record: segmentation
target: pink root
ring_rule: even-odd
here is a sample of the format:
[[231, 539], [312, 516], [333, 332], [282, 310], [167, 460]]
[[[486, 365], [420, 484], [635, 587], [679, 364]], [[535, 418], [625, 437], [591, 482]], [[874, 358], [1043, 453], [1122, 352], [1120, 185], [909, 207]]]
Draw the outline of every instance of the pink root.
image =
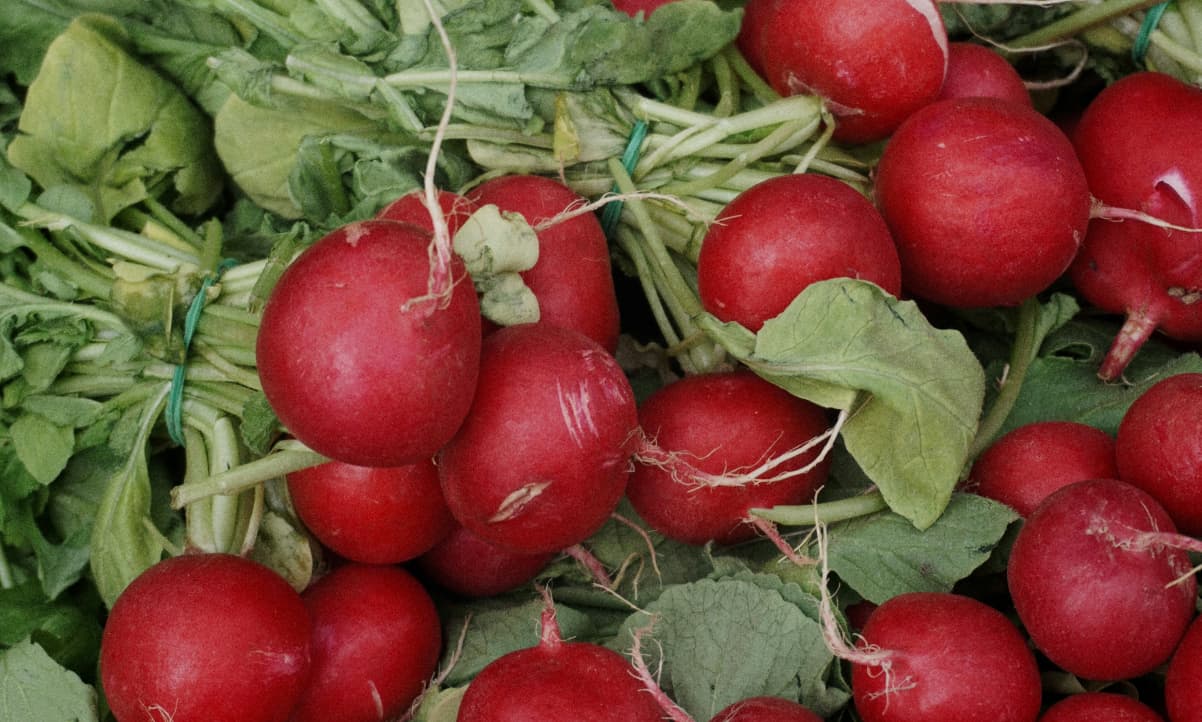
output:
[[614, 583], [603, 563], [587, 549], [578, 543], [563, 550], [564, 553], [575, 560], [588, 570], [597, 585], [609, 590], [613, 589]]
[[1148, 309], [1142, 308], [1130, 311], [1123, 325], [1111, 345], [1098, 371], [1098, 377], [1104, 381], [1110, 382], [1119, 379], [1137, 352], [1151, 336], [1159, 324], [1159, 314], [1154, 314]]
[[642, 655], [641, 648], [643, 638], [650, 633], [654, 623], [654, 619], [646, 625], [633, 630], [630, 656], [635, 676], [642, 684], [645, 691], [653, 697], [665, 713], [666, 718], [674, 722], [695, 722], [691, 716], [671, 699], [658, 683], [657, 678], [658, 674], [653, 674]]

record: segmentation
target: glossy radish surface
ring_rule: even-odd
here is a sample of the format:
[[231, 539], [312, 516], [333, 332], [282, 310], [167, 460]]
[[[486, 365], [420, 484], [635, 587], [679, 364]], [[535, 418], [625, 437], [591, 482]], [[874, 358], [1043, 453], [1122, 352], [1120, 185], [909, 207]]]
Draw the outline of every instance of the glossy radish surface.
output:
[[171, 557], [153, 566], [134, 579], [114, 603], [105, 625], [100, 654], [100, 677], [107, 702], [118, 722], [285, 722], [308, 683], [310, 673], [311, 621], [299, 594], [276, 573], [255, 562], [227, 554], [196, 554]]
[[327, 548], [346, 559], [371, 564], [392, 564], [410, 560], [426, 552], [451, 531], [454, 521], [443, 498], [436, 468], [430, 459], [399, 467], [363, 467], [332, 461], [290, 473], [286, 477], [289, 494], [297, 514], [310, 532]]
[[[627, 488], [627, 497], [643, 520], [666, 537], [693, 544], [729, 544], [752, 538], [756, 532], [750, 521], [750, 509], [812, 502], [815, 493], [825, 480], [831, 463], [826, 459], [806, 473], [790, 475], [818, 459], [820, 444], [753, 478], [738, 477], [803, 445], [826, 431], [829, 425], [824, 410], [745, 370], [688, 376], [663, 387], [644, 400], [639, 411], [640, 424], [655, 453], [639, 456]], [[778, 475], [788, 476], [775, 481], [766, 480]]]
[[779, 697], [754, 697], [737, 702], [718, 712], [709, 722], [822, 722], [820, 717], [799, 703]]
[[993, 442], [974, 462], [968, 477], [969, 488], [976, 493], [1006, 504], [1025, 517], [1030, 514], [1047, 495], [1068, 483], [1094, 478], [1114, 478], [1118, 476], [1114, 439], [1104, 431], [1083, 423], [1063, 421], [1040, 421], [1015, 428]]
[[1169, 376], [1153, 384], [1129, 406], [1120, 423], [1116, 439], [1116, 453], [1120, 478], [1141, 488], [1162, 503], [1180, 532], [1202, 538], [1202, 438], [1198, 433], [1202, 420], [1202, 373], [1187, 373]]
[[937, 98], [946, 73], [948, 37], [936, 4], [929, 0], [751, 0], [745, 4], [746, 20], [737, 43], [748, 60], [781, 95], [806, 93], [822, 97], [836, 117], [835, 138], [843, 143], [861, 143], [885, 138], [909, 115]]
[[[410, 223], [432, 233], [434, 229], [433, 221], [425, 204], [425, 195], [423, 190], [415, 190], [397, 198], [382, 208], [376, 215], [377, 219], [389, 220]], [[452, 236], [477, 209], [477, 205], [465, 196], [439, 189], [435, 194], [449, 232]]]
[[864, 196], [842, 181], [816, 174], [794, 174], [768, 179], [742, 192], [719, 213], [719, 219], [706, 233], [697, 262], [698, 292], [705, 309], [724, 321], [734, 321], [754, 331], [785, 309], [804, 288], [815, 281], [847, 276], [873, 282], [895, 296], [901, 293], [901, 270], [898, 254], [887, 226], [877, 210]]
[[589, 337], [611, 352], [616, 349], [619, 330], [619, 312], [607, 241], [598, 219], [594, 214], [579, 215], [539, 230], [539, 225], [584, 202], [578, 194], [558, 181], [548, 177], [531, 175], [508, 175], [485, 181], [466, 194], [477, 205], [495, 204], [500, 210], [519, 213], [538, 231], [539, 261], [529, 270], [521, 272], [522, 279], [538, 299], [540, 312], [539, 322], [575, 330]]
[[395, 718], [406, 711], [434, 675], [441, 648], [441, 625], [435, 605], [423, 586], [410, 574], [397, 566], [346, 564], [322, 577], [303, 592], [304, 605], [313, 619], [312, 673], [290, 722], [371, 722]]
[[423, 578], [450, 592], [465, 597], [488, 597], [511, 591], [533, 580], [550, 562], [555, 556], [554, 552], [519, 553], [486, 541], [461, 525], [456, 524], [449, 534], [413, 562]]
[[428, 236], [409, 224], [371, 219], [342, 226], [311, 245], [285, 269], [265, 305], [256, 343], [257, 367], [267, 399], [287, 430], [310, 448], [334, 460], [362, 466], [398, 466], [429, 458], [456, 432], [471, 404], [479, 362], [481, 323], [476, 293], [458, 258], [453, 256], [450, 271], [456, 282], [448, 303], [415, 300], [428, 295], [431, 269]]
[[934, 102], [911, 116], [889, 139], [876, 170], [874, 195], [897, 243], [902, 266], [902, 286], [915, 295], [937, 303], [959, 308], [1015, 305], [1049, 287], [1067, 269], [1077, 252], [1089, 222], [1091, 198], [1084, 174], [1071, 143], [1055, 124], [1033, 109], [993, 98], [958, 98]]
[[1040, 675], [1036, 660], [1019, 629], [999, 611], [973, 598], [952, 593], [914, 592], [894, 596], [875, 609], [862, 630], [861, 648], [880, 660], [875, 664], [853, 663], [851, 681], [855, 708], [865, 722], [1034, 722], [1039, 715], [1042, 696]]
[[1109, 692], [1086, 692], [1071, 695], [1050, 706], [1040, 718], [1039, 722], [1127, 722], [1164, 722], [1164, 718], [1149, 706], [1127, 695]]
[[505, 327], [486, 337], [476, 398], [461, 430], [439, 453], [437, 464], [446, 502], [458, 522], [486, 540], [522, 553], [556, 552], [582, 541], [602, 526], [623, 496], [629, 475], [634, 432], [639, 421], [632, 386], [613, 356], [593, 340], [574, 330], [541, 323]]
[[1169, 722], [1202, 722], [1202, 684], [1198, 684], [1202, 677], [1202, 618], [1197, 618], [1190, 626], [1170, 661], [1165, 678], [1165, 699], [1167, 707]]
[[1021, 76], [1012, 64], [996, 51], [979, 43], [961, 41], [949, 43], [948, 67], [946, 76], [940, 92], [939, 99], [962, 97], [993, 97], [1031, 107], [1033, 103], [1030, 94]]
[[1007, 567], [1008, 586], [1017, 614], [1035, 646], [1061, 669], [1089, 680], [1122, 680], [1146, 674], [1168, 660], [1195, 612], [1196, 586], [1187, 552], [1171, 547], [1175, 527], [1163, 507], [1144, 491], [1122, 480], [1100, 479], [1071, 483], [1048, 496], [1023, 524], [1012, 547]]

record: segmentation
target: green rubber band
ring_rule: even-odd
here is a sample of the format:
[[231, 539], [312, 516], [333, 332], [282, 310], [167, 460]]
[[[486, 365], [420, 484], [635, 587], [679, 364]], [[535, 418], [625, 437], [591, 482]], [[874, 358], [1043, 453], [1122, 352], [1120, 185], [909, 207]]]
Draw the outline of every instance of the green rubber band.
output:
[[176, 365], [174, 371], [165, 413], [165, 417], [168, 433], [178, 445], [184, 446], [182, 410], [187, 354], [194, 334], [205, 305], [208, 289], [217, 282], [226, 270], [236, 264], [235, 259], [224, 259], [213, 272], [205, 276], [186, 314], [183, 328], [184, 362]]
[[1147, 10], [1139, 31], [1132, 48], [1132, 57], [1136, 64], [1143, 65], [1147, 51], [1150, 45], [1152, 32], [1155, 30], [1170, 2], [1166, 1], [1152, 7]]
[[[648, 133], [649, 127], [647, 123], [640, 119], [634, 124], [621, 160], [623, 166], [628, 173], [632, 173], [638, 161], [643, 141]], [[607, 237], [612, 236], [613, 231], [620, 217], [623, 203], [618, 201], [607, 204], [602, 213], [602, 227]], [[614, 192], [618, 191], [616, 182], [613, 187]]]

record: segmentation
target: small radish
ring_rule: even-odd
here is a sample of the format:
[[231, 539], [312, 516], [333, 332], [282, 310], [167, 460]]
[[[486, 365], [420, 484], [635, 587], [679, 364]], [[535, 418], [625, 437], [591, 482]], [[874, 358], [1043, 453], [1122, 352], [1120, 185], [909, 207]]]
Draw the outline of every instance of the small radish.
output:
[[188, 554], [164, 559], [135, 578], [116, 600], [106, 621], [100, 650], [100, 677], [107, 702], [118, 722], [285, 722], [305, 689], [310, 672], [311, 621], [300, 596], [280, 575], [255, 562], [227, 554]]
[[822, 722], [820, 717], [799, 703], [782, 698], [765, 696], [751, 698], [737, 702], [718, 712], [709, 722]]
[[[627, 496], [639, 516], [655, 530], [672, 539], [692, 544], [730, 544], [755, 537], [750, 509], [809, 503], [829, 471], [829, 459], [819, 460], [820, 444], [801, 453], [791, 453], [825, 433], [829, 426], [824, 410], [745, 370], [687, 376], [662, 387], [643, 401], [638, 416], [647, 441], [636, 454], [635, 468], [627, 487]], [[758, 474], [753, 470], [778, 458], [781, 463]]]
[[301, 594], [313, 621], [313, 657], [311, 677], [289, 722], [371, 722], [398, 717], [415, 701], [435, 673], [441, 648], [441, 626], [436, 607], [423, 586], [404, 569], [388, 565], [346, 564], [325, 575]]
[[[380, 210], [376, 215], [376, 219], [393, 220], [413, 224], [433, 234], [434, 226], [425, 203], [424, 190], [415, 190], [397, 198]], [[440, 189], [436, 195], [451, 237], [477, 209], [477, 205], [465, 196]]]
[[479, 362], [481, 323], [476, 293], [457, 256], [451, 259], [449, 272], [454, 283], [448, 298], [430, 296], [431, 238], [412, 225], [386, 220], [368, 220], [344, 225], [308, 247], [283, 272], [265, 305], [256, 343], [256, 363], [266, 398], [287, 430], [311, 449], [334, 460], [362, 466], [400, 466], [431, 457], [455, 433], [471, 405]]
[[505, 327], [488, 336], [483, 347], [476, 398], [462, 427], [438, 454], [439, 475], [448, 505], [458, 522], [489, 542], [523, 553], [555, 552], [573, 546], [591, 535], [608, 519], [625, 493], [638, 418], [633, 388], [615, 358], [592, 339], [575, 330], [541, 323]]
[[996, 440], [974, 460], [966, 484], [968, 490], [1006, 504], [1026, 518], [1048, 494], [1069, 483], [1094, 478], [1116, 478], [1118, 474], [1116, 463], [1114, 439], [1104, 431], [1086, 424], [1068, 421], [1040, 421], [1017, 427]]
[[1162, 504], [1180, 531], [1191, 536], [1202, 537], [1202, 437], [1198, 434], [1202, 425], [1202, 373], [1184, 373], [1166, 377], [1149, 387], [1128, 408], [1120, 422], [1115, 441], [1119, 478], [1141, 488]]
[[363, 467], [332, 461], [287, 474], [286, 481], [295, 511], [308, 530], [327, 548], [346, 559], [371, 564], [394, 564], [410, 560], [426, 552], [451, 531], [454, 521], [442, 497], [437, 471], [431, 458], [401, 467]]
[[705, 309], [723, 321], [733, 321], [757, 332], [765, 321], [782, 312], [806, 286], [816, 281], [839, 277], [851, 277], [873, 282], [895, 296], [901, 293], [901, 269], [893, 239], [878, 211], [864, 196], [840, 180], [816, 174], [790, 174], [763, 181], [739, 194], [724, 208], [706, 234], [697, 261], [698, 292]]
[[553, 222], [560, 214], [586, 202], [576, 192], [554, 179], [536, 175], [508, 175], [487, 180], [469, 191], [466, 195], [479, 206], [493, 204], [502, 211], [519, 213], [536, 229], [539, 243], [538, 260], [533, 267], [519, 275], [538, 300], [540, 315], [539, 322], [573, 329], [591, 338], [611, 353], [616, 350], [619, 331], [619, 310], [607, 241], [596, 214], [588, 213]]
[[1170, 660], [1165, 679], [1165, 701], [1170, 722], [1202, 722], [1202, 640], [1202, 618], [1198, 618], [1190, 626]]
[[1123, 694], [1103, 692], [1085, 692], [1070, 695], [1049, 707], [1039, 719], [1039, 722], [1127, 722], [1164, 722], [1163, 718], [1152, 708], [1133, 698]]
[[640, 12], [644, 14], [644, 17], [650, 16], [657, 8], [673, 0], [613, 0], [613, 4], [616, 9], [632, 17], [637, 17]]
[[[1144, 72], [1127, 75], [1103, 89], [1086, 107], [1072, 134], [1093, 195], [1104, 205], [1139, 211], [1162, 222], [1186, 228], [1202, 227], [1202, 160], [1196, 150], [1202, 142], [1202, 90], [1162, 73]], [[1190, 342], [1202, 341], [1202, 305], [1196, 302], [1202, 290], [1202, 233], [1171, 229], [1138, 220], [1115, 222], [1101, 218], [1092, 222], [1081, 253], [1071, 270], [1071, 279], [1083, 299], [1105, 311], [1125, 315], [1126, 319], [1098, 373], [1105, 380], [1118, 379], [1137, 351], [1157, 329], [1170, 338]]]
[[1012, 64], [997, 52], [981, 44], [968, 42], [951, 42], [949, 46], [947, 74], [938, 99], [961, 97], [993, 97], [1031, 107], [1033, 103], [1029, 92], [1021, 76]]
[[964, 308], [1016, 305], [1049, 287], [1068, 267], [1077, 252], [1090, 219], [1091, 200], [1085, 176], [1070, 141], [1051, 121], [1031, 108], [993, 98], [956, 98], [934, 102], [908, 118], [888, 140], [876, 170], [874, 196], [893, 234], [901, 258], [903, 287], [915, 295], [948, 306]]
[[746, 58], [780, 95], [811, 94], [821, 97], [836, 118], [834, 139], [848, 143], [860, 143], [884, 139], [908, 116], [938, 97], [947, 68], [948, 36], [936, 3], [931, 0], [750, 0], [745, 3], [745, 23], [737, 42]]
[[533, 580], [555, 557], [555, 553], [517, 553], [488, 542], [460, 525], [455, 524], [451, 532], [431, 549], [413, 562], [421, 576], [441, 588], [463, 597], [473, 598], [494, 596], [513, 590]]
[[1016, 537], [1007, 566], [1008, 587], [1018, 616], [1035, 646], [1062, 670], [1089, 680], [1123, 680], [1146, 674], [1168, 660], [1195, 612], [1196, 583], [1190, 572], [1189, 555], [1179, 545], [1191, 546], [1191, 541], [1176, 534], [1171, 518], [1154, 498], [1131, 484], [1110, 478], [1074, 482], [1050, 494], [1025, 521]]
[[865, 722], [1035, 722], [1040, 712], [1042, 693], [1038, 665], [1021, 632], [1001, 612], [971, 597], [944, 592], [910, 592], [891, 597], [874, 610], [862, 630], [857, 657], [852, 663], [851, 683], [855, 709]]
[[548, 597], [547, 608], [542, 612], [540, 641], [537, 645], [505, 654], [485, 666], [471, 681], [462, 697], [457, 722], [562, 722], [566, 720], [588, 720], [592, 722], [663, 722], [663, 712], [653, 696], [645, 691], [635, 676], [633, 667], [625, 657], [609, 648], [587, 642], [569, 642], [561, 638], [553, 606]]

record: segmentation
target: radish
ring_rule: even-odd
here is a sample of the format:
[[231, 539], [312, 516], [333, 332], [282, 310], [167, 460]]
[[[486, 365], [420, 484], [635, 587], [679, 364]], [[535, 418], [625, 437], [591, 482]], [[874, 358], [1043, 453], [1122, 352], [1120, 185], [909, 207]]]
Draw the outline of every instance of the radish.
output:
[[1094, 478], [1116, 478], [1118, 474], [1115, 455], [1115, 441], [1109, 434], [1095, 427], [1076, 422], [1051, 420], [1025, 424], [1010, 431], [992, 443], [973, 463], [966, 484], [967, 490], [1006, 504], [1026, 518], [1048, 494], [1069, 483]]
[[1071, 695], [1050, 706], [1039, 719], [1039, 722], [1135, 722], [1164, 722], [1163, 718], [1152, 708], [1133, 698], [1123, 694], [1103, 692], [1085, 692]]
[[1022, 634], [1001, 612], [971, 597], [946, 592], [911, 592], [897, 595], [880, 604], [866, 621], [852, 664], [851, 683], [855, 709], [865, 722], [1034, 722], [1040, 713], [1042, 693], [1038, 665]]
[[172, 557], [155, 564], [133, 580], [114, 603], [103, 630], [100, 654], [100, 677], [107, 702], [118, 722], [285, 722], [306, 686], [310, 670], [311, 623], [300, 595], [276, 573], [259, 564], [234, 555], [201, 553]]
[[898, 246], [904, 287], [915, 295], [945, 305], [964, 308], [1016, 305], [1049, 287], [1065, 271], [1076, 254], [1090, 219], [1091, 200], [1085, 176], [1071, 143], [1053, 123], [1033, 109], [994, 98], [955, 98], [932, 103], [908, 118], [889, 140], [877, 166], [874, 187], [875, 198]]
[[[413, 224], [430, 233], [434, 233], [434, 226], [425, 203], [425, 191], [418, 189], [397, 198], [378, 211], [375, 217], [379, 219], [400, 221]], [[476, 204], [465, 196], [445, 190], [438, 190], [436, 196], [447, 225], [448, 231], [452, 237], [469, 217], [478, 209]]]
[[287, 474], [286, 481], [295, 511], [308, 530], [327, 548], [346, 559], [371, 564], [393, 564], [410, 560], [426, 552], [451, 531], [454, 521], [442, 496], [437, 471], [431, 458], [401, 467], [364, 467], [331, 461]]
[[1150, 386], [1130, 405], [1120, 421], [1115, 443], [1119, 477], [1147, 492], [1162, 504], [1181, 533], [1202, 538], [1202, 439], [1197, 431], [1202, 427], [1202, 373], [1184, 373], [1166, 377]]
[[625, 493], [638, 418], [633, 389], [614, 357], [593, 340], [578, 331], [541, 323], [505, 327], [488, 336], [483, 349], [476, 398], [462, 427], [437, 455], [440, 479], [449, 508], [458, 522], [489, 542], [523, 553], [552, 553], [582, 542], [607, 520]]
[[555, 553], [548, 552], [529, 554], [514, 552], [486, 541], [461, 525], [455, 524], [450, 533], [413, 562], [419, 573], [435, 585], [460, 596], [472, 598], [498, 595], [515, 589], [533, 580], [555, 557]]
[[1168, 660], [1195, 612], [1196, 582], [1191, 575], [1188, 553], [1175, 546], [1189, 541], [1176, 534], [1171, 518], [1154, 498], [1131, 484], [1113, 478], [1074, 482], [1050, 494], [1024, 522], [1016, 537], [1007, 566], [1008, 587], [1019, 618], [1036, 647], [1064, 671], [1091, 680], [1123, 680], [1146, 674]]
[[637, 17], [639, 13], [643, 13], [644, 17], [650, 16], [652, 12], [662, 5], [666, 4], [673, 0], [614, 0], [613, 4], [616, 9], [632, 17]]
[[766, 179], [738, 195], [723, 209], [706, 234], [697, 261], [698, 292], [705, 309], [723, 321], [733, 321], [757, 332], [765, 321], [783, 311], [806, 286], [816, 281], [839, 277], [851, 277], [873, 282], [895, 296], [901, 293], [901, 267], [892, 237], [880, 214], [865, 197], [842, 181], [816, 174], [793, 174]]
[[981, 44], [961, 41], [949, 43], [947, 73], [938, 99], [962, 97], [994, 97], [1033, 108], [1032, 99], [1022, 77], [1011, 63], [997, 52]]
[[[1202, 227], [1202, 162], [1195, 150], [1202, 142], [1202, 90], [1162, 73], [1146, 72], [1125, 76], [1104, 89], [1087, 105], [1072, 135], [1094, 196], [1108, 206], [1138, 210], [1163, 222], [1187, 228]], [[1196, 303], [1202, 288], [1202, 233], [1171, 229], [1135, 220], [1118, 223], [1102, 219], [1093, 221], [1079, 259], [1073, 265], [1070, 276], [1081, 297], [1104, 311], [1126, 315], [1126, 320], [1105, 358], [1098, 375], [1105, 380], [1118, 379], [1137, 351], [1157, 329], [1170, 338], [1191, 342], [1202, 341], [1202, 306]]]
[[945, 76], [948, 53], [948, 37], [938, 7], [932, 0], [749, 0], [745, 4], [745, 22], [736, 41], [748, 61], [780, 95], [811, 94], [821, 97], [836, 119], [834, 139], [847, 143], [862, 143], [886, 138], [909, 115], [937, 98]]
[[410, 574], [397, 566], [346, 564], [327, 574], [305, 590], [302, 596], [313, 621], [313, 659], [311, 676], [289, 722], [371, 722], [398, 717], [416, 700], [434, 674], [441, 649], [441, 624], [434, 603], [422, 585]]
[[256, 361], [265, 396], [287, 430], [311, 449], [331, 459], [362, 466], [400, 466], [431, 457], [455, 433], [470, 407], [479, 363], [481, 320], [475, 292], [458, 258], [451, 257], [450, 271], [454, 284], [448, 298], [430, 297], [430, 237], [409, 224], [369, 219], [340, 227], [308, 247], [283, 271], [264, 308], [256, 344]]
[[565, 720], [588, 720], [592, 722], [662, 722], [663, 713], [655, 698], [643, 689], [627, 659], [617, 652], [593, 643], [563, 641], [555, 616], [555, 609], [548, 596], [546, 609], [542, 612], [540, 642], [535, 646], [510, 652], [489, 663], [473, 678], [462, 697], [456, 722], [561, 722]]
[[1165, 699], [1170, 722], [1202, 722], [1202, 684], [1198, 684], [1202, 677], [1202, 617], [1191, 624], [1181, 642], [1171, 658], [1165, 679]]
[[[626, 494], [639, 516], [655, 530], [672, 539], [692, 544], [730, 544], [755, 537], [750, 509], [809, 503], [829, 471], [829, 459], [820, 460], [818, 447], [784, 456], [822, 435], [829, 427], [824, 410], [745, 370], [684, 377], [657, 390], [642, 402], [638, 420], [648, 440], [636, 454], [636, 463]], [[778, 458], [781, 463], [758, 474], [753, 470]]]
[[619, 310], [607, 241], [598, 219], [593, 213], [586, 213], [562, 220], [556, 218], [576, 206], [585, 204], [585, 199], [558, 181], [547, 177], [531, 175], [508, 175], [487, 180], [469, 191], [466, 196], [479, 206], [493, 204], [502, 211], [519, 213], [536, 229], [539, 243], [538, 260], [533, 267], [519, 275], [538, 300], [541, 322], [573, 329], [591, 338], [611, 353], [616, 350], [619, 331]]
[[735, 703], [718, 712], [709, 722], [822, 722], [820, 717], [799, 703], [782, 698], [765, 696], [746, 699]]

